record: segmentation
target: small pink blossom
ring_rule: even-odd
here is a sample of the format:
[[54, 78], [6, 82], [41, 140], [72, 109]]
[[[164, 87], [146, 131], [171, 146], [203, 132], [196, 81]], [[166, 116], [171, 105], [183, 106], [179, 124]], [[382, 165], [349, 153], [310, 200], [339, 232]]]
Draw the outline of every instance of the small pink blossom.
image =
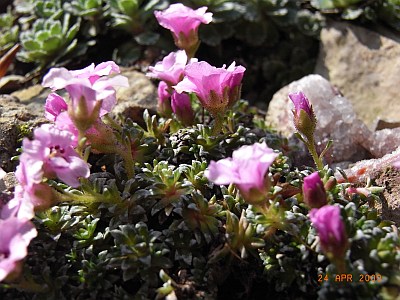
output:
[[42, 183], [43, 177], [50, 178], [56, 177], [73, 187], [77, 187], [80, 185], [79, 180], [80, 177], [88, 178], [89, 174], [89, 168], [86, 162], [83, 161], [72, 147], [73, 137], [69, 132], [57, 129], [54, 125], [45, 124], [34, 130], [34, 138], [32, 141], [25, 138], [22, 145], [23, 151], [20, 157], [20, 163], [19, 170], [17, 170], [16, 175], [21, 184], [31, 187], [35, 184]]
[[187, 56], [184, 50], [178, 50], [180, 51], [170, 53], [161, 61], [156, 63], [155, 67], [151, 66], [149, 67], [149, 71], [146, 76], [164, 81], [170, 85], [174, 85], [178, 83], [183, 78], [184, 72], [185, 67], [187, 62]]
[[79, 70], [72, 70], [70, 71], [72, 75], [76, 78], [88, 78], [89, 80], [92, 84], [96, 81], [103, 76], [105, 76], [115, 73], [113, 74], [118, 74], [120, 73], [120, 69], [118, 65], [114, 62], [112, 61], [109, 61], [98, 64], [96, 67], [94, 63], [83, 69]]
[[20, 219], [26, 219], [28, 220], [34, 218], [34, 204], [30, 200], [30, 198], [26, 197], [24, 189], [21, 185], [16, 185], [14, 192], [14, 197], [3, 206], [0, 210], [0, 219], [6, 219], [12, 217], [16, 217]]
[[172, 112], [171, 103], [171, 96], [168, 90], [168, 85], [165, 81], [160, 81], [158, 87], [158, 112], [163, 116], [169, 117], [170, 116]]
[[165, 28], [170, 30], [178, 47], [186, 50], [196, 46], [198, 43], [198, 28], [201, 23], [206, 24], [210, 23], [212, 20], [212, 13], [206, 13], [208, 7], [201, 7], [196, 10], [187, 7], [180, 3], [170, 5], [165, 11], [155, 11], [154, 14], [160, 25]]
[[235, 66], [235, 61], [225, 70], [225, 66], [218, 68], [212, 66], [206, 62], [193, 62], [186, 66], [184, 79], [175, 86], [174, 87], [178, 93], [186, 92], [191, 93], [195, 93], [204, 107], [213, 114], [222, 112], [240, 98], [240, 86], [245, 70], [244, 66]]
[[72, 134], [72, 139], [71, 146], [76, 147], [78, 144], [78, 140], [79, 132], [77, 128], [71, 119], [67, 111], [64, 111], [59, 114], [54, 121], [55, 126], [59, 129], [62, 130], [67, 131]]
[[18, 276], [22, 270], [22, 262], [28, 253], [27, 248], [32, 239], [37, 236], [37, 232], [34, 226], [30, 221], [17, 218], [18, 217], [11, 217], [6, 219], [0, 219], [0, 282], [4, 280], [12, 280]]
[[190, 98], [187, 94], [178, 94], [178, 93], [174, 91], [171, 97], [171, 104], [172, 110], [173, 112], [182, 123], [187, 126], [193, 124], [194, 117], [194, 113], [191, 105]]
[[320, 240], [320, 244], [322, 249], [325, 253], [330, 254], [337, 258], [343, 257], [345, 252], [347, 248], [348, 242], [344, 224], [341, 218], [340, 212], [340, 208], [337, 206], [330, 205], [326, 205], [318, 209], [315, 208], [311, 210], [309, 215], [312, 223], [317, 230]]
[[304, 178], [303, 189], [303, 194], [304, 202], [311, 208], [319, 208], [327, 204], [327, 198], [325, 189], [318, 172], [315, 172]]
[[47, 98], [46, 100], [45, 107], [45, 117], [49, 120], [54, 122], [56, 120], [57, 116], [63, 112], [67, 111], [68, 107], [67, 103], [65, 101], [62, 97], [55, 93], [50, 93]]
[[211, 181], [218, 185], [235, 183], [247, 201], [246, 197], [251, 197], [251, 189], [257, 191], [262, 195], [268, 194], [269, 185], [266, 177], [270, 166], [278, 155], [264, 142], [247, 146], [243, 146], [233, 152], [232, 158], [227, 158], [216, 161], [211, 161], [209, 166], [204, 175]]

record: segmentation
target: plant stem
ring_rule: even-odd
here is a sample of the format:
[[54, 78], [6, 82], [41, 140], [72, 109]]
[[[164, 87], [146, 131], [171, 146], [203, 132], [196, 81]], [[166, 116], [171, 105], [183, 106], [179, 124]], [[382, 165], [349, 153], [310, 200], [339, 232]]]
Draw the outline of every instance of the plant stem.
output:
[[83, 158], [84, 155], [83, 152], [86, 141], [85, 132], [81, 130], [79, 130], [78, 133], [78, 144], [76, 150], [77, 153]]
[[220, 114], [216, 114], [214, 120], [214, 122], [212, 130], [212, 135], [215, 136], [219, 134], [220, 134], [221, 130], [223, 126], [223, 118]]
[[315, 143], [313, 137], [311, 139], [310, 137], [306, 143], [307, 148], [311, 155], [318, 170], [321, 171], [323, 170], [323, 166], [324, 167], [322, 162], [321, 159], [317, 153], [315, 146]]

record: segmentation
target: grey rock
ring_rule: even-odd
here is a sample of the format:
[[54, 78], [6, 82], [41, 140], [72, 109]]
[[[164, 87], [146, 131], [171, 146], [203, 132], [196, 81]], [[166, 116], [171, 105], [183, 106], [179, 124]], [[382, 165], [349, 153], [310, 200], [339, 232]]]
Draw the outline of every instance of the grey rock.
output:
[[357, 115], [372, 129], [377, 119], [393, 122], [400, 122], [400, 100], [398, 102], [400, 70], [400, 37], [387, 37], [364, 28], [355, 26], [348, 23], [331, 22], [321, 32], [320, 37], [321, 41], [320, 52], [316, 67], [314, 72], [326, 78], [341, 91], [352, 104]]
[[16, 166], [16, 162], [11, 162], [11, 157], [17, 155], [16, 149], [19, 145], [18, 138], [22, 125], [24, 125], [32, 128], [47, 121], [42, 117], [43, 113], [43, 107], [41, 112], [30, 108], [26, 105], [20, 102], [20, 100], [14, 96], [8, 95], [0, 95], [0, 167], [9, 172], [14, 170]]
[[151, 80], [142, 73], [131, 69], [121, 69], [121, 75], [127, 76], [129, 83], [129, 87], [120, 87], [116, 89], [118, 102], [113, 111], [114, 114], [120, 114], [126, 118], [130, 118], [136, 122], [140, 122], [142, 118], [143, 112], [146, 109], [150, 110], [154, 112], [157, 110], [157, 89]]
[[335, 172], [335, 176], [339, 182], [348, 181], [358, 186], [364, 186], [366, 183], [368, 178], [373, 180], [377, 186], [381, 186], [385, 188], [381, 197], [381, 201], [376, 201], [375, 206], [382, 217], [382, 218], [395, 222], [398, 227], [400, 224], [400, 170], [393, 167], [393, 163], [400, 160], [400, 147], [390, 153], [384, 155], [383, 157], [375, 159], [363, 160], [356, 163], [349, 168], [344, 170], [347, 177], [346, 181], [339, 172]]
[[0, 192], [9, 191], [13, 190], [19, 183], [16, 177], [14, 172], [8, 172], [10, 173], [6, 173], [4, 177], [0, 180]]
[[368, 138], [371, 133], [364, 123], [359, 120], [354, 112], [350, 103], [325, 79], [319, 75], [309, 75], [284, 87], [275, 94], [270, 102], [266, 118], [266, 122], [287, 137], [290, 138], [295, 131], [292, 112], [293, 106], [292, 102], [288, 98], [288, 94], [292, 92], [302, 91], [308, 98], [313, 106], [318, 121], [315, 133], [315, 140], [317, 144], [318, 151], [321, 152], [329, 140], [333, 140], [333, 145], [328, 153], [325, 157], [328, 163], [336, 163], [346, 161], [354, 162], [362, 159], [369, 158], [369, 154], [367, 150], [369, 145]]

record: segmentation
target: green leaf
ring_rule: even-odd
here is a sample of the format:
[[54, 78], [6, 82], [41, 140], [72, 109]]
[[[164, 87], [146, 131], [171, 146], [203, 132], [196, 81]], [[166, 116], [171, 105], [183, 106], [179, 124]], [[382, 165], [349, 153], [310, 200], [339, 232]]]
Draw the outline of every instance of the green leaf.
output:
[[137, 0], [120, 0], [119, 3], [119, 7], [121, 11], [122, 12], [126, 15], [131, 16], [135, 14], [138, 10], [139, 5]]
[[81, 24], [77, 23], [73, 25], [68, 31], [65, 37], [66, 41], [66, 43], [70, 43], [74, 37], [75, 37], [79, 30], [80, 25]]
[[50, 37], [44, 41], [43, 42], [43, 48], [50, 53], [54, 51], [59, 49], [61, 44], [62, 44], [60, 37], [56, 36], [52, 36], [54, 37]]
[[25, 49], [30, 51], [31, 50], [37, 50], [41, 49], [41, 44], [38, 42], [34, 40], [25, 40], [27, 41], [22, 41], [22, 45]]
[[50, 37], [50, 32], [46, 31], [41, 31], [36, 34], [35, 35], [36, 40], [41, 41], [39, 42], [43, 42]]

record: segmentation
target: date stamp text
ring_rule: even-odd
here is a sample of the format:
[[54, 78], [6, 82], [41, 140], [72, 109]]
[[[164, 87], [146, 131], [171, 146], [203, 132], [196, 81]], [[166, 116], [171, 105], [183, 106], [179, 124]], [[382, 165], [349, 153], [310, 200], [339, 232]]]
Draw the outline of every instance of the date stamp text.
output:
[[323, 283], [324, 281], [345, 282], [380, 282], [383, 280], [382, 275], [378, 273], [372, 274], [360, 274], [356, 276], [355, 276], [351, 274], [344, 273], [342, 274], [334, 274], [330, 275], [326, 274], [318, 274], [318, 281], [319, 283]]

